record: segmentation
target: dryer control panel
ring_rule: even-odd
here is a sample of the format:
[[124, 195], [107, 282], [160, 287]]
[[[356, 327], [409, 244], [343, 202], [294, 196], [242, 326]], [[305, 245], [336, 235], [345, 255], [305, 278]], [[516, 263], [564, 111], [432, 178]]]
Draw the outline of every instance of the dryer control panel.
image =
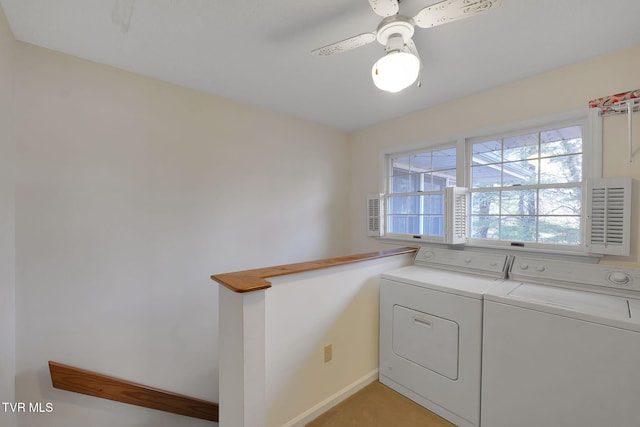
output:
[[500, 278], [506, 277], [506, 272], [508, 264], [509, 256], [502, 254], [482, 253], [463, 250], [454, 250], [423, 246], [419, 250], [415, 258], [414, 264], [431, 267], [456, 271], [473, 273], [491, 277]]

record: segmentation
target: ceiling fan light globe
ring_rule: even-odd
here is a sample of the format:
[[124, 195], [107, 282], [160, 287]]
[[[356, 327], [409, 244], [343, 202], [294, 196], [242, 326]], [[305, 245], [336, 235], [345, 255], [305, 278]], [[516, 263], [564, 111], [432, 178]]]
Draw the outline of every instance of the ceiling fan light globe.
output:
[[372, 78], [374, 83], [379, 89], [390, 92], [398, 92], [410, 86], [417, 80], [420, 69], [420, 61], [416, 56], [410, 53], [401, 51], [395, 51], [388, 53], [377, 61], [372, 68]]

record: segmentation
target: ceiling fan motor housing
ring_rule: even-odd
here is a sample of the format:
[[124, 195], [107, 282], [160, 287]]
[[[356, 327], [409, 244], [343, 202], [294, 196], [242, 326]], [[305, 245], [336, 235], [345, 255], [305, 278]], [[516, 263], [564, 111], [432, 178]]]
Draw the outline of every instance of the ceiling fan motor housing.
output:
[[[401, 15], [393, 15], [382, 20], [376, 32], [376, 38], [378, 42], [386, 47], [388, 51], [393, 50], [402, 49], [407, 40], [408, 40], [414, 35], [414, 22], [412, 18]], [[401, 42], [399, 46], [395, 45]]]

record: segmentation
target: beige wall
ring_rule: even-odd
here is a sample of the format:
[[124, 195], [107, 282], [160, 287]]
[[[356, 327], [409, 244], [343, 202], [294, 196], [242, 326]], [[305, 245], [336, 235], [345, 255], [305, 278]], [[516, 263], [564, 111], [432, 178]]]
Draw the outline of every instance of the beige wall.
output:
[[[0, 7], [0, 402], [11, 402], [15, 401], [14, 394], [15, 356], [15, 314], [14, 303], [15, 281], [15, 230], [14, 207], [14, 182], [15, 142], [13, 130], [13, 75], [15, 42], [3, 12]], [[15, 425], [15, 418], [0, 408], [0, 425], [10, 427]]]
[[[468, 96], [441, 106], [419, 112], [353, 133], [350, 137], [351, 142], [352, 174], [351, 228], [350, 232], [351, 252], [360, 252], [378, 248], [382, 244], [366, 237], [365, 206], [366, 195], [378, 193], [378, 158], [380, 151], [389, 148], [426, 142], [506, 123], [534, 118], [586, 106], [591, 99], [640, 88], [640, 45], [628, 49], [542, 74], [488, 91]], [[640, 263], [639, 254], [638, 201], [640, 197], [640, 159], [640, 125], [636, 125], [636, 157], [633, 164], [626, 163], [626, 123], [622, 117], [604, 118], [604, 151], [603, 172], [605, 176], [631, 176], [636, 179], [634, 186], [635, 213], [632, 219], [635, 229], [632, 241], [632, 256], [624, 259], [610, 257], [606, 261], [634, 265]], [[640, 114], [635, 114], [635, 123], [640, 123]], [[424, 96], [430, 96], [423, 87]]]
[[348, 186], [346, 134], [334, 130], [18, 42], [16, 73], [17, 182], [16, 195], [17, 263], [16, 267], [17, 355], [17, 398], [26, 401], [53, 401], [56, 416], [30, 417], [28, 426], [203, 426], [207, 423], [50, 389], [45, 365], [52, 360], [217, 402], [217, 285], [208, 278], [211, 274], [345, 254]]
[[[635, 112], [632, 117], [633, 143], [633, 163], [628, 162], [628, 118], [627, 114], [604, 117], [603, 126], [604, 143], [603, 152], [603, 176], [610, 177], [629, 176], [633, 178], [631, 228], [631, 257], [618, 257], [608, 256], [603, 259], [602, 263], [636, 267], [640, 267], [640, 113]], [[636, 49], [636, 71], [640, 66], [640, 49]], [[636, 72], [636, 81], [634, 89], [640, 88], [640, 73]]]
[[[273, 287], [267, 290], [265, 310], [267, 427], [303, 426], [358, 389], [377, 379], [378, 363], [379, 276], [383, 272], [398, 268], [412, 262], [413, 255], [402, 255], [327, 269], [273, 278]], [[324, 348], [331, 344], [333, 356], [331, 361], [324, 362]]]

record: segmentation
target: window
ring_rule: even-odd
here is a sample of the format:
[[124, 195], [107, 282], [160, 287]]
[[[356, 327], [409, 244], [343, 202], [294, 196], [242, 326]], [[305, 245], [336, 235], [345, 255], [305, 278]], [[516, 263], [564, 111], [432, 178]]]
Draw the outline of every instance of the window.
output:
[[500, 138], [474, 140], [470, 141], [471, 162], [469, 187], [471, 200], [470, 225], [470, 238], [571, 245], [581, 244], [582, 166], [582, 126], [571, 126], [550, 129]]
[[[381, 216], [384, 226], [381, 234], [390, 238], [419, 238], [437, 242], [453, 242], [446, 236], [451, 224], [460, 224], [459, 218], [449, 219], [453, 205], [448, 199], [446, 187], [465, 187], [468, 193], [462, 222], [466, 235], [466, 243], [474, 245], [518, 245], [559, 250], [586, 251], [586, 180], [601, 175], [600, 167], [591, 160], [599, 155], [601, 134], [600, 119], [595, 111], [577, 110], [544, 118], [499, 127], [461, 136], [448, 144], [415, 148], [411, 151], [398, 151], [383, 153], [382, 197]], [[462, 189], [454, 189], [456, 195]]]
[[388, 189], [386, 222], [387, 226], [387, 234], [393, 234], [417, 236], [444, 236], [444, 200], [445, 188], [456, 185], [456, 147], [443, 148], [388, 156], [388, 172], [387, 181]]

